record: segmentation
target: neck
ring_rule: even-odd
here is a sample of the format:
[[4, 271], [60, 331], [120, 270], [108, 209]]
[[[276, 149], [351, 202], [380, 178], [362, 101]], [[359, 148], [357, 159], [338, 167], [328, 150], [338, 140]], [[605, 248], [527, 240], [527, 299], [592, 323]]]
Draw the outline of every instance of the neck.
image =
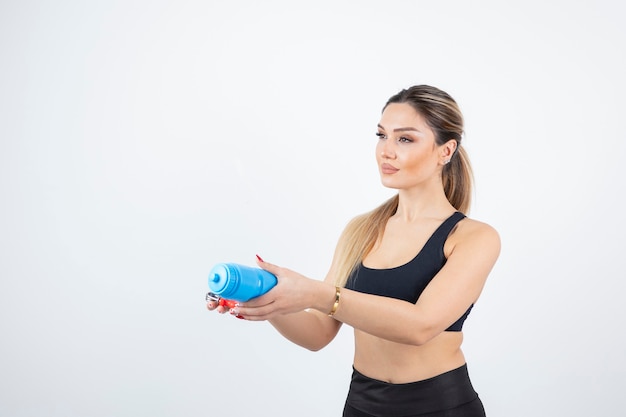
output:
[[448, 201], [440, 181], [439, 183], [428, 186], [399, 190], [398, 208], [394, 216], [406, 222], [411, 222], [427, 218], [442, 218], [450, 215], [456, 210]]

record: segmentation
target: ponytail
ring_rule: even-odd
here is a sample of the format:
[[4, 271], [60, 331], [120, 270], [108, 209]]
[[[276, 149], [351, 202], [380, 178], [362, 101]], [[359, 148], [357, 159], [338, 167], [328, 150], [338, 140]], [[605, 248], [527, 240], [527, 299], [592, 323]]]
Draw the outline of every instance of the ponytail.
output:
[[473, 174], [468, 155], [464, 148], [459, 146], [448, 164], [443, 167], [442, 175], [442, 179], [445, 195], [453, 207], [464, 214], [468, 213], [471, 203], [471, 196], [473, 180]]

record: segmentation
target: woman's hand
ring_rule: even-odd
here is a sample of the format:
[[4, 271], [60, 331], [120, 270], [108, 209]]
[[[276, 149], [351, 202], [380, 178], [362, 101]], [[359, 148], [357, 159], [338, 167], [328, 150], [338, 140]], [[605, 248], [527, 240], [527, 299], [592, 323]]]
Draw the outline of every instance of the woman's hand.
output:
[[211, 294], [207, 298], [207, 309], [223, 314], [227, 312], [240, 318], [253, 321], [270, 320], [270, 324], [276, 328], [284, 337], [297, 344], [313, 351], [320, 350], [329, 343], [337, 334], [341, 326], [341, 322], [327, 316], [335, 301], [335, 287], [329, 277], [323, 282], [310, 279], [288, 269], [279, 267], [266, 262], [258, 258], [258, 266], [277, 276], [277, 283], [268, 293], [246, 302], [241, 302], [225, 300]]
[[[247, 320], [257, 321], [268, 320], [276, 316], [299, 312], [309, 308], [324, 309], [327, 303], [330, 311], [334, 294], [334, 288], [322, 282], [313, 280], [293, 271], [259, 260], [257, 262], [258, 266], [275, 275], [278, 280], [276, 286], [263, 295], [246, 302], [242, 302], [230, 310], [231, 314], [238, 315]], [[217, 311], [222, 312], [221, 307], [217, 305]], [[317, 301], [326, 298], [326, 301]]]

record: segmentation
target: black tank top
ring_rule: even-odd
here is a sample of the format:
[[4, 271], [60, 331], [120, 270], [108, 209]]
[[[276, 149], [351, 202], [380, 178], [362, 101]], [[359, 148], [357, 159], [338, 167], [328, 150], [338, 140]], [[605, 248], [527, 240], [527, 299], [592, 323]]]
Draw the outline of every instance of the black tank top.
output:
[[[455, 212], [438, 227], [420, 251], [412, 260], [405, 264], [397, 267], [384, 269], [373, 269], [363, 266], [362, 261], [350, 275], [346, 284], [346, 288], [365, 293], [404, 300], [415, 304], [428, 284], [445, 264], [444, 245], [448, 236], [456, 224], [466, 216], [459, 212]], [[445, 331], [461, 331], [464, 322], [472, 309], [473, 305], [455, 322]]]

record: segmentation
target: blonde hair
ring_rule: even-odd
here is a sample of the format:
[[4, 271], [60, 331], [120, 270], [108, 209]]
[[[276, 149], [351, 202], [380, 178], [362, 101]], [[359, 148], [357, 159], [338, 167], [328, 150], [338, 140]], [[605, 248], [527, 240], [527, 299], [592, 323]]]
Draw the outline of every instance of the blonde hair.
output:
[[[453, 139], [457, 142], [456, 150], [448, 164], [444, 165], [442, 172], [442, 183], [446, 197], [453, 207], [464, 214], [468, 212], [471, 202], [471, 195], [473, 178], [471, 166], [465, 149], [460, 146], [463, 135], [463, 117], [459, 107], [452, 97], [445, 92], [432, 86], [418, 85], [401, 91], [389, 99], [382, 110], [392, 103], [405, 103], [411, 105], [426, 121], [435, 134], [436, 143], [440, 146]], [[345, 286], [349, 276], [382, 237], [388, 220], [398, 209], [398, 194], [371, 211], [356, 217], [346, 226], [338, 245], [337, 254], [336, 285]]]

